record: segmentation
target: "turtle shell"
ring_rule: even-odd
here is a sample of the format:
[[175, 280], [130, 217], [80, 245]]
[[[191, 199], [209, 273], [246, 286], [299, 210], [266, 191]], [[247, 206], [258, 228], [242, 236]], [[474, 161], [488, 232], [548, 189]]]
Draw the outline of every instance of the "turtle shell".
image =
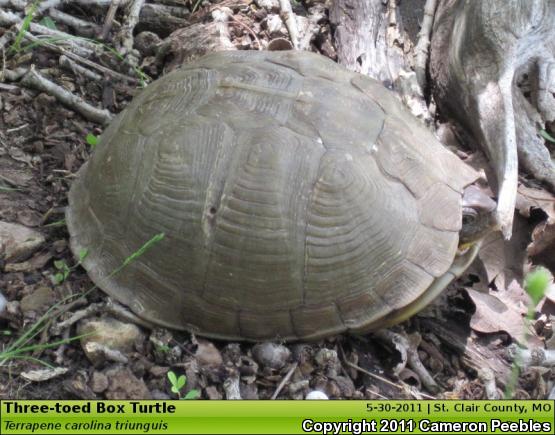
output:
[[[476, 173], [447, 149], [405, 109], [393, 93], [371, 78], [347, 71], [323, 56], [299, 51], [275, 52], [216, 52], [170, 73], [147, 86], [107, 128], [90, 160], [82, 167], [70, 190], [67, 220], [73, 253], [89, 250], [83, 265], [97, 286], [147, 320], [173, 328], [184, 329], [215, 338], [252, 340], [275, 339], [314, 339], [347, 331], [362, 332], [402, 318], [403, 310], [439, 282], [442, 287], [456, 256], [462, 217], [462, 189], [476, 179]], [[159, 232], [166, 236], [122, 269], [123, 262]]]

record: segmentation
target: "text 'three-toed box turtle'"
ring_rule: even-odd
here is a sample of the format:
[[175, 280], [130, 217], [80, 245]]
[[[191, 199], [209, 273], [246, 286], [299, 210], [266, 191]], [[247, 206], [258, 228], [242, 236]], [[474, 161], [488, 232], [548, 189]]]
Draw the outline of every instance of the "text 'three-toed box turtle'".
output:
[[[445, 148], [403, 106], [391, 92], [373, 79], [348, 71], [322, 56], [306, 52], [234, 52], [212, 53], [153, 82], [109, 125], [89, 162], [81, 170], [70, 191], [67, 218], [73, 253], [89, 250], [83, 264], [94, 283], [142, 317], [168, 327], [189, 330], [208, 337], [239, 340], [314, 339], [347, 331], [362, 332], [388, 326], [406, 319], [429, 303], [475, 256], [478, 240], [491, 223], [492, 201], [471, 186], [478, 174]], [[117, 274], [113, 274], [125, 260], [155, 234], [164, 232], [166, 237]]]

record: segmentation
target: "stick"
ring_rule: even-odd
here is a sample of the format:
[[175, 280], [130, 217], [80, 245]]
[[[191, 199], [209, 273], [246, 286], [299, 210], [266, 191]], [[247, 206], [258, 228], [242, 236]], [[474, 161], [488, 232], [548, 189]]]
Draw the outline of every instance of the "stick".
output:
[[299, 35], [295, 15], [292, 10], [290, 0], [279, 0], [281, 14], [289, 33], [291, 41], [293, 45], [294, 49], [298, 49], [299, 45]]
[[61, 55], [59, 59], [59, 64], [63, 67], [71, 71], [76, 74], [79, 74], [90, 79], [94, 81], [102, 82], [103, 78], [102, 76], [78, 64], [70, 59], [66, 55]]
[[293, 374], [298, 365], [298, 362], [294, 362], [285, 377], [282, 380], [271, 397], [270, 401], [271, 400], [275, 400], [283, 388], [289, 380]]
[[100, 36], [100, 40], [106, 40], [110, 31], [112, 27], [115, 15], [120, 4], [120, 0], [112, 0], [111, 2], [105, 18], [103, 27]]
[[123, 49], [122, 51], [124, 55], [125, 54], [130, 53], [133, 49], [134, 40], [133, 35], [133, 31], [135, 27], [139, 21], [140, 12], [144, 4], [144, 0], [134, 0], [129, 8], [129, 12], [125, 23], [120, 31], [121, 45]]
[[49, 10], [49, 16], [58, 22], [63, 23], [71, 27], [79, 34], [84, 36], [91, 37], [99, 33], [101, 28], [95, 24], [94, 24], [53, 8]]
[[427, 0], [424, 9], [424, 15], [420, 31], [418, 35], [418, 42], [414, 49], [415, 57], [415, 67], [414, 67], [418, 83], [422, 91], [424, 91], [427, 85], [426, 76], [426, 68], [429, 50], [431, 32], [435, 13], [437, 6], [437, 0]]
[[78, 112], [86, 118], [91, 121], [106, 125], [111, 121], [114, 115], [105, 109], [99, 109], [91, 105], [78, 96], [73, 94], [62, 87], [52, 82], [41, 75], [35, 70], [33, 65], [30, 70], [23, 76], [21, 83], [27, 87], [36, 89], [54, 96], [62, 103]]

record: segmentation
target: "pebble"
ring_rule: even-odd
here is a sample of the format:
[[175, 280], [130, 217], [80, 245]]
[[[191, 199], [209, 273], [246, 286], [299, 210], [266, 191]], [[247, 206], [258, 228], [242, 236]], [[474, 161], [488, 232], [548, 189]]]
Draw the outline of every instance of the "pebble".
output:
[[22, 225], [0, 221], [0, 258], [7, 262], [16, 262], [25, 260], [45, 243], [45, 237], [40, 233]]
[[44, 308], [50, 306], [54, 304], [56, 300], [56, 295], [54, 291], [48, 287], [42, 287], [38, 288], [30, 294], [25, 296], [21, 299], [20, 307], [22, 312], [25, 313], [32, 311], [39, 311]]
[[252, 349], [252, 354], [255, 360], [264, 367], [279, 370], [285, 365], [291, 354], [289, 349], [282, 345], [268, 342], [255, 345]]
[[84, 350], [87, 357], [93, 364], [99, 364], [104, 362], [105, 356], [101, 349], [106, 348], [124, 354], [131, 352], [136, 341], [140, 341], [144, 338], [142, 333], [136, 325], [122, 322], [112, 318], [107, 317], [105, 318], [90, 320], [85, 320], [80, 323], [77, 331], [79, 335], [88, 334], [81, 338], [81, 345]]

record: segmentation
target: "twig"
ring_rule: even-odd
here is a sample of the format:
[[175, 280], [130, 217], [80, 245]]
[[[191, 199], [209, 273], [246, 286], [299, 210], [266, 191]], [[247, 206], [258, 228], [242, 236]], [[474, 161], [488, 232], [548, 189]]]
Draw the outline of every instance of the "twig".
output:
[[105, 18], [103, 27], [100, 36], [100, 40], [106, 40], [110, 31], [112, 27], [115, 15], [120, 4], [120, 0], [112, 0], [109, 7]]
[[76, 74], [79, 74], [90, 79], [98, 82], [102, 82], [103, 78], [102, 76], [78, 64], [70, 59], [66, 55], [61, 55], [59, 59], [59, 64], [63, 67], [71, 71]]
[[117, 72], [91, 61], [61, 47], [50, 43], [45, 41], [42, 41], [38, 38], [28, 33], [25, 37], [34, 42], [40, 43], [41, 45], [65, 55], [71, 59], [95, 69], [96, 69], [112, 77], [129, 83], [135, 85], [139, 82], [137, 79]]
[[133, 0], [129, 8], [127, 18], [120, 32], [121, 44], [122, 49], [122, 54], [129, 54], [133, 49], [134, 40], [133, 36], [133, 32], [135, 27], [139, 21], [140, 12], [145, 2], [144, 0]]
[[420, 31], [418, 35], [418, 41], [414, 49], [415, 57], [415, 65], [414, 67], [418, 83], [423, 93], [426, 87], [426, 67], [429, 51], [430, 39], [434, 17], [437, 5], [437, 0], [426, 0], [424, 11], [424, 15]]
[[54, 96], [62, 103], [78, 112], [87, 119], [101, 124], [106, 125], [111, 121], [114, 115], [105, 109], [99, 109], [91, 105], [78, 96], [68, 91], [62, 87], [52, 82], [41, 75], [35, 70], [33, 65], [30, 70], [23, 76], [21, 83], [26, 86], [49, 94]]
[[5, 26], [13, 25], [14, 24], [19, 23], [22, 19], [20, 15], [9, 11], [5, 11], [0, 9], [0, 25]]
[[[81, 47], [85, 48], [88, 54], [80, 54], [83, 55], [90, 55], [98, 49], [99, 45], [86, 39], [75, 36], [62, 31], [57, 30], [41, 25], [37, 23], [31, 22], [29, 28], [31, 32], [42, 35], [46, 35], [58, 38], [62, 41], [70, 45], [70, 46], [74, 44], [78, 45]], [[17, 26], [18, 28], [22, 25], [18, 24]]]
[[288, 30], [291, 41], [293, 45], [294, 49], [298, 49], [299, 45], [299, 34], [297, 26], [295, 14], [293, 13], [291, 5], [290, 0], [279, 0], [281, 15], [285, 23]]
[[276, 389], [272, 396], [270, 400], [275, 400], [283, 388], [290, 379], [296, 369], [298, 365], [298, 362], [294, 362], [289, 370]]
[[74, 16], [53, 8], [49, 10], [49, 16], [56, 20], [56, 21], [67, 25], [71, 27], [79, 34], [88, 37], [92, 37], [100, 32], [100, 27], [95, 24], [81, 19]]

